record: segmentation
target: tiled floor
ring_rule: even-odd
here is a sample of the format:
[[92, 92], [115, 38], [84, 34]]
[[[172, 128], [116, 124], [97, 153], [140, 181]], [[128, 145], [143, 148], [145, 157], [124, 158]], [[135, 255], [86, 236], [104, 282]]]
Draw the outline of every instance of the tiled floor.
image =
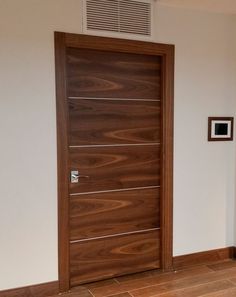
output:
[[66, 297], [136, 297], [153, 297], [157, 296], [164, 297], [196, 297], [200, 296], [209, 297], [236, 297], [236, 261], [229, 260], [208, 265], [201, 265], [187, 268], [172, 272], [165, 273], [158, 271], [153, 271], [141, 273], [129, 276], [120, 277], [110, 280], [89, 284], [75, 288], [74, 287], [70, 293], [62, 295]]

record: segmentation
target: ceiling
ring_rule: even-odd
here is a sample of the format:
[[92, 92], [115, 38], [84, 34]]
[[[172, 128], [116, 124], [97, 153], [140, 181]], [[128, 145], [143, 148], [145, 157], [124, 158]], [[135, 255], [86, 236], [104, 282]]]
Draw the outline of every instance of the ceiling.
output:
[[157, 0], [161, 3], [171, 6], [179, 7], [183, 7], [193, 9], [197, 9], [214, 12], [221, 13], [232, 14], [236, 14], [236, 0]]

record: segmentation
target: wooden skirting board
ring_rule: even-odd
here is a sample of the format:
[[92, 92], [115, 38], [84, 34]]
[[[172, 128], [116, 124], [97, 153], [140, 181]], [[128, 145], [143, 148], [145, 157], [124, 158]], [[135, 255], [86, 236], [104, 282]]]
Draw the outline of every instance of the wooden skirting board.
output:
[[41, 284], [30, 286], [19, 288], [2, 291], [0, 291], [0, 297], [45, 297], [55, 295], [59, 293], [59, 282], [57, 281], [53, 281], [55, 282], [52, 282]]
[[[228, 247], [224, 248], [218, 249], [185, 255], [177, 256], [173, 258], [173, 269], [179, 269], [190, 266], [194, 266], [202, 264], [209, 264], [213, 262], [236, 258], [236, 247]], [[13, 289], [2, 291], [0, 291], [0, 297], [16, 297], [14, 296], [23, 297], [45, 297], [55, 295], [59, 293], [59, 281], [54, 281], [56, 282], [51, 282], [43, 284], [35, 285], [21, 288]]]
[[195, 266], [201, 264], [206, 264], [211, 263], [216, 261], [220, 261], [229, 259], [236, 258], [236, 247], [227, 247], [225, 248], [224, 248], [212, 250], [200, 252], [186, 255], [177, 256], [173, 258], [173, 265], [174, 269], [179, 269], [185, 267], [191, 266]]

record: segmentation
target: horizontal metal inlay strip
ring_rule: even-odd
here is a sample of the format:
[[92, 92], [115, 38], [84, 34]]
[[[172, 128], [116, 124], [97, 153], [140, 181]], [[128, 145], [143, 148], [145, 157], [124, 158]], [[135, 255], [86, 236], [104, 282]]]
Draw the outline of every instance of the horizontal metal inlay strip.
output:
[[105, 193], [114, 192], [128, 191], [137, 190], [152, 189], [156, 188], [160, 188], [160, 185], [155, 185], [155, 186], [139, 187], [131, 188], [117, 189], [111, 190], [95, 191], [91, 192], [77, 193], [71, 193], [70, 196], [84, 195], [95, 194]]
[[100, 97], [102, 98], [96, 97], [68, 97], [68, 99], [75, 100], [103, 100], [118, 101], [116, 100], [123, 101], [151, 101], [158, 102], [162, 100], [159, 99], [145, 99], [133, 98], [135, 99], [129, 98], [104, 98]]
[[83, 239], [70, 241], [71, 244], [82, 242], [94, 240], [103, 239], [114, 237], [116, 237], [124, 235], [130, 235], [142, 233], [147, 232], [153, 231], [160, 230], [160, 228], [151, 228], [153, 229], [148, 229], [136, 231], [132, 231], [128, 232], [120, 233], [109, 235], [96, 237]]
[[133, 146], [151, 146], [160, 145], [160, 143], [139, 143], [141, 144], [137, 143], [139, 144], [103, 144], [99, 145], [101, 144], [95, 145], [73, 145], [68, 147], [71, 148], [81, 148], [98, 147], [116, 147]]

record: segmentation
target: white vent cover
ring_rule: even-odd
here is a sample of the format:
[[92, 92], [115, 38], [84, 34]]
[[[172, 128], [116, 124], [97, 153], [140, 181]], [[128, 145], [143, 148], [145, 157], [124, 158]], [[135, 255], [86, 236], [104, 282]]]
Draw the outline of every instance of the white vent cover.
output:
[[121, 37], [134, 36], [138, 39], [144, 39], [152, 37], [152, 20], [153, 4], [153, 0], [84, 0], [84, 33], [91, 34], [106, 36]]

